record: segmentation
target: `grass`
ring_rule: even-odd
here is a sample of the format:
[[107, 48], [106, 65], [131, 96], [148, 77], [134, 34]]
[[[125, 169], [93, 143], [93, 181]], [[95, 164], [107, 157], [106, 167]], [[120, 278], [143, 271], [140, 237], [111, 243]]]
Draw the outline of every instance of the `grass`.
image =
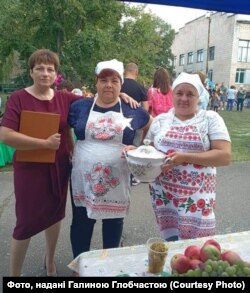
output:
[[7, 94], [0, 92], [0, 96], [2, 99], [2, 101], [0, 111], [3, 112], [4, 112], [6, 102], [8, 94]]
[[235, 162], [250, 161], [250, 109], [244, 108], [242, 112], [237, 112], [234, 108], [233, 112], [220, 111], [219, 113], [223, 118], [226, 124], [231, 138], [232, 144], [232, 161]]
[[0, 173], [3, 172], [9, 172], [13, 171], [13, 167], [12, 164], [6, 164], [5, 166], [1, 167], [0, 168]]
[[[244, 108], [243, 112], [237, 112], [234, 108], [233, 112], [220, 111], [219, 113], [223, 118], [226, 124], [231, 138], [232, 144], [232, 161], [237, 162], [250, 161], [250, 109]], [[0, 172], [12, 171], [12, 166], [13, 165], [9, 164], [3, 167], [0, 167]], [[0, 95], [2, 98], [2, 113], [5, 106], [7, 95], [0, 93]]]

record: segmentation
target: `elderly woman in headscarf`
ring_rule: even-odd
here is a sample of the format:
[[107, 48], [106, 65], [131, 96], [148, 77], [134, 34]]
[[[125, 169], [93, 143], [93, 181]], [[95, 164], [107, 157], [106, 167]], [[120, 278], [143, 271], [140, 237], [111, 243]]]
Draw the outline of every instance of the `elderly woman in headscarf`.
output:
[[153, 143], [156, 148], [166, 154], [168, 159], [162, 166], [162, 173], [154, 182], [150, 183], [150, 191], [153, 207], [162, 238], [169, 241], [215, 235], [215, 213], [214, 215], [216, 192], [216, 167], [229, 165], [231, 158], [231, 142], [227, 128], [223, 120], [216, 112], [203, 110], [198, 107], [200, 95], [204, 89], [198, 74], [193, 74], [181, 73], [173, 83], [173, 99], [174, 107], [167, 113], [162, 114], [156, 117], [149, 130], [147, 136]]

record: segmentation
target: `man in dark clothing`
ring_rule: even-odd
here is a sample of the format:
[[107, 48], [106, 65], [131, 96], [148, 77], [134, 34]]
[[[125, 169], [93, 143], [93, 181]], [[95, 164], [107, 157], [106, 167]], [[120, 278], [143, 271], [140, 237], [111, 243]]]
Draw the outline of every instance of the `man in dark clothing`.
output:
[[124, 76], [124, 82], [121, 89], [121, 92], [123, 92], [130, 96], [134, 99], [139, 103], [140, 103], [143, 108], [148, 112], [147, 92], [146, 88], [144, 86], [137, 82], [138, 74], [138, 66], [134, 63], [130, 63], [126, 65]]
[[[134, 99], [147, 111], [149, 110], [147, 99], [147, 91], [145, 87], [139, 83], [137, 82], [138, 74], [138, 68], [137, 64], [133, 63], [128, 63], [125, 68], [124, 77], [124, 81], [121, 88], [121, 92], [123, 92], [130, 96]], [[141, 142], [141, 137], [142, 133], [139, 131], [137, 131], [135, 137], [134, 141], [133, 143], [138, 146]], [[131, 185], [135, 186], [136, 185], [140, 183], [140, 181], [136, 180], [136, 179], [131, 173]]]

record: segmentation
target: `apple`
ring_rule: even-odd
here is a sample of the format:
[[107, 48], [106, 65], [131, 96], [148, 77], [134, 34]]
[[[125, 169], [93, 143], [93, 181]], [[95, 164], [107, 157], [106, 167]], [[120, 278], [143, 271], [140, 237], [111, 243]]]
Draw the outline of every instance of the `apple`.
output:
[[221, 259], [221, 253], [219, 249], [215, 246], [211, 244], [204, 244], [201, 249], [200, 252], [200, 260], [204, 262], [208, 260], [209, 259], [213, 260], [217, 260]]
[[190, 269], [191, 269], [190, 263], [190, 259], [183, 254], [175, 254], [171, 259], [170, 263], [171, 265], [172, 271], [174, 271], [180, 273], [185, 273]]
[[197, 259], [191, 259], [190, 262], [190, 266], [192, 270], [196, 270], [194, 269], [198, 268], [202, 269], [204, 265], [204, 264], [201, 260]]
[[228, 250], [228, 251], [223, 252], [221, 255], [221, 259], [224, 261], [226, 261], [231, 265], [238, 264], [236, 263], [242, 262], [242, 259], [241, 258], [236, 252]]
[[218, 251], [221, 251], [221, 247], [219, 243], [215, 240], [214, 239], [211, 239], [207, 240], [204, 244], [204, 245], [211, 244], [215, 246], [220, 250]]
[[198, 259], [196, 260], [200, 259], [200, 252], [201, 248], [199, 246], [195, 245], [191, 245], [189, 246], [185, 249], [184, 254], [186, 256], [190, 259], [192, 260], [194, 259]]

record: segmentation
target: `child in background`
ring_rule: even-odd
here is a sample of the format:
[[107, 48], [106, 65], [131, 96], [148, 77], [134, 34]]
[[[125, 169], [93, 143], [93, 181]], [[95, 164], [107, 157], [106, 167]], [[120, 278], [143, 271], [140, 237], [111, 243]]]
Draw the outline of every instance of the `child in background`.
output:
[[220, 99], [218, 94], [215, 90], [212, 94], [211, 103], [211, 109], [215, 111], [215, 112], [219, 112], [218, 111], [220, 104]]

